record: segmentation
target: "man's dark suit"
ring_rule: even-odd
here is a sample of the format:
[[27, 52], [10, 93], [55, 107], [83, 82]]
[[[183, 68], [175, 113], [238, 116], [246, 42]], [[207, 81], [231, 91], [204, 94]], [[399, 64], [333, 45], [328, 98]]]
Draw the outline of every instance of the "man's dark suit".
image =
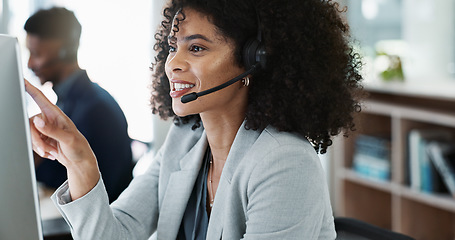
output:
[[[90, 81], [85, 71], [81, 70], [76, 76], [72, 81], [71, 86], [63, 97], [58, 100], [57, 104], [63, 111], [74, 123], [78, 129], [87, 139], [97, 158], [100, 171], [108, 193], [110, 201], [115, 200], [118, 196], [129, 183], [132, 176], [132, 163], [131, 141], [127, 133], [127, 123], [124, 114], [117, 103], [111, 95], [97, 84]], [[36, 169], [37, 180], [45, 184], [50, 187], [57, 188], [67, 179], [67, 175], [65, 167], [58, 162], [45, 159]]]

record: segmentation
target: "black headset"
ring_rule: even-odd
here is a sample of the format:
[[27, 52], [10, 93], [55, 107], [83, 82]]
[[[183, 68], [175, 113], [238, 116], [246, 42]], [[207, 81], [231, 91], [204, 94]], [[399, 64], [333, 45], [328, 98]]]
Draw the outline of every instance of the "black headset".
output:
[[70, 34], [69, 38], [63, 39], [63, 44], [59, 50], [58, 53], [57, 57], [55, 57], [49, 60], [41, 65], [40, 68], [44, 68], [62, 62], [70, 62], [74, 60], [77, 55], [78, 48], [79, 44], [78, 40], [79, 40], [77, 31], [73, 30]]
[[266, 65], [266, 53], [265, 46], [262, 42], [262, 35], [260, 27], [259, 15], [258, 17], [258, 31], [257, 36], [256, 38], [252, 38], [248, 40], [247, 41], [243, 48], [243, 63], [246, 70], [250, 69], [254, 67], [255, 65], [261, 69], [265, 69]]
[[59, 52], [58, 56], [60, 60], [73, 60], [73, 59], [77, 54], [79, 43], [78, 34], [77, 30], [72, 30], [69, 37], [68, 38], [63, 41], [65, 41], [62, 47]]
[[266, 53], [264, 44], [262, 42], [262, 34], [260, 29], [260, 25], [259, 16], [258, 17], [258, 33], [256, 38], [252, 38], [247, 40], [243, 48], [242, 57], [244, 67], [246, 71], [232, 79], [222, 84], [212, 88], [199, 92], [193, 92], [185, 95], [181, 97], [181, 103], [187, 103], [196, 100], [198, 97], [206, 95], [220, 90], [236, 82], [260, 69], [265, 69], [266, 65]]

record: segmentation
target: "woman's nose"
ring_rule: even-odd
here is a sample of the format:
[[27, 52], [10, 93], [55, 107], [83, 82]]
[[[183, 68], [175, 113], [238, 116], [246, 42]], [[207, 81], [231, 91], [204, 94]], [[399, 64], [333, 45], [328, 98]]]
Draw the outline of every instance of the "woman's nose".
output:
[[188, 63], [184, 53], [182, 51], [176, 50], [174, 53], [169, 55], [169, 59], [167, 63], [168, 67], [168, 69], [174, 71], [172, 72], [181, 71], [186, 71], [188, 67]]

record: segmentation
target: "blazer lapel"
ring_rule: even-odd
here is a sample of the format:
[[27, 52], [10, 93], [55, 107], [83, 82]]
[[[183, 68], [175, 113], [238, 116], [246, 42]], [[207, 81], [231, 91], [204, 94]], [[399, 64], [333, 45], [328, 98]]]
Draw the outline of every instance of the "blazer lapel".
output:
[[202, 164], [203, 157], [207, 148], [207, 139], [204, 131], [199, 141], [195, 145], [180, 161], [180, 165], [181, 169], [172, 173], [169, 178], [164, 197], [162, 201], [158, 223], [158, 230], [157, 235], [159, 239], [176, 239], [181, 224], [170, 225], [169, 223], [180, 223], [182, 219], [190, 196], [197, 178], [199, 170]]
[[246, 130], [244, 126], [245, 122], [243, 122], [239, 129], [229, 152], [221, 177], [224, 180], [228, 181], [230, 183], [234, 173], [236, 169], [239, 164], [250, 150], [253, 145], [261, 134], [261, 132], [253, 130]]
[[238, 131], [230, 150], [221, 176], [216, 195], [214, 200], [214, 204], [209, 222], [207, 235], [207, 239], [221, 239], [223, 231], [224, 212], [225, 202], [228, 198], [228, 194], [231, 190], [231, 180], [236, 169], [240, 162], [242, 161], [246, 154], [251, 148], [261, 133], [257, 131], [250, 130], [246, 130], [244, 126], [245, 122], [243, 122]]

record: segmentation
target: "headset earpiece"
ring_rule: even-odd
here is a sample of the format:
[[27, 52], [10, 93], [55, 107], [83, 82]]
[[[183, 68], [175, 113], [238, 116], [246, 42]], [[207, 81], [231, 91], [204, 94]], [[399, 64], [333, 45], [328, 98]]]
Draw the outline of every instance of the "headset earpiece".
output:
[[253, 65], [259, 63], [259, 66], [263, 69], [265, 69], [266, 65], [266, 53], [264, 44], [258, 39], [249, 39], [246, 43], [243, 49], [243, 59], [244, 65], [246, 69], [250, 69]]
[[74, 60], [76, 55], [77, 55], [77, 50], [75, 46], [63, 46], [59, 51], [58, 56], [60, 60], [65, 61], [72, 61]]
[[243, 50], [243, 60], [244, 66], [246, 69], [250, 69], [255, 65], [262, 69], [265, 69], [266, 65], [266, 52], [264, 44], [262, 42], [262, 34], [260, 26], [260, 21], [261, 23], [258, 13], [257, 15], [257, 19], [258, 27], [257, 36], [258, 37], [249, 39], [245, 44]]
[[61, 60], [68, 61], [72, 61], [76, 58], [79, 44], [79, 35], [77, 31], [73, 29], [69, 35], [67, 39], [65, 40], [63, 45], [59, 52], [59, 59]]

